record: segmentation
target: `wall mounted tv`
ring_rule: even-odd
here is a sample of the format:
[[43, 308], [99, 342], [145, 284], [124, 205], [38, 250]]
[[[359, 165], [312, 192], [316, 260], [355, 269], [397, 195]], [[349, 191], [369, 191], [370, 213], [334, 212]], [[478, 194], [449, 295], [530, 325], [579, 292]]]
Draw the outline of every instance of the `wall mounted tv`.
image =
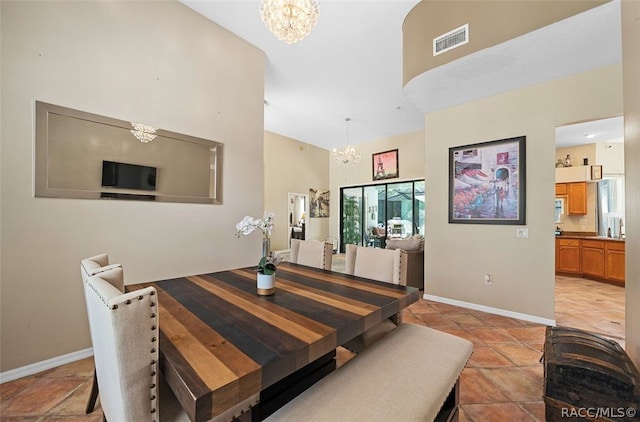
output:
[[108, 161], [103, 161], [102, 174], [102, 187], [143, 190], [151, 191], [156, 189], [156, 168], [154, 167]]

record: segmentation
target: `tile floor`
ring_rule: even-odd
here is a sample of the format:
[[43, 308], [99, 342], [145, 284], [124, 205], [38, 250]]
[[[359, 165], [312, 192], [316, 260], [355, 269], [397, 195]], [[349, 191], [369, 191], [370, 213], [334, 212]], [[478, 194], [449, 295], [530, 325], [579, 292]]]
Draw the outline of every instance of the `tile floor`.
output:
[[[541, 325], [424, 300], [420, 300], [403, 311], [404, 321], [425, 325], [469, 339], [475, 344], [475, 350], [461, 377], [460, 421], [544, 421], [543, 384], [543, 369], [539, 361], [544, 340], [545, 327]], [[100, 408], [88, 416], [83, 413], [90, 389], [93, 364], [90, 358], [0, 385], [0, 422], [98, 422], [103, 419]], [[624, 288], [582, 279], [557, 276], [556, 281], [556, 320], [558, 325], [569, 326], [597, 332], [624, 344]], [[351, 355], [343, 349], [337, 356], [343, 363]]]

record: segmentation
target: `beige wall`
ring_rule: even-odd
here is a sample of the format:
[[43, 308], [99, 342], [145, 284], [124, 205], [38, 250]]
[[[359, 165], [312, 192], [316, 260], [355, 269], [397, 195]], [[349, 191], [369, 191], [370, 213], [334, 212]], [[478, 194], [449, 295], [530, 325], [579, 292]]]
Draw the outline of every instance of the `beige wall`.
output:
[[[329, 189], [329, 151], [324, 149], [270, 132], [265, 131], [264, 138], [264, 160], [265, 176], [264, 180], [265, 202], [265, 209], [275, 212], [275, 228], [271, 245], [273, 250], [288, 249], [288, 210], [287, 205], [288, 193], [299, 193], [308, 195], [310, 188], [318, 189], [322, 191]], [[323, 240], [328, 237], [329, 229], [329, 218], [310, 218], [307, 212], [306, 227], [306, 239]], [[334, 195], [331, 200], [336, 200]]]
[[[151, 2], [23, 2], [1, 1], [2, 70], [1, 165], [2, 194], [1, 215], [1, 372], [91, 347], [79, 271], [80, 258], [107, 251], [112, 261], [123, 263], [127, 283], [139, 282], [255, 264], [261, 252], [258, 237], [235, 239], [235, 223], [246, 214], [260, 214], [263, 209], [263, 102], [265, 57], [261, 51], [175, 1]], [[224, 143], [224, 202], [223, 206], [188, 204], [33, 198], [33, 123], [35, 99], [129, 121], [140, 121], [157, 127]]]
[[624, 154], [625, 146], [623, 142], [613, 143], [605, 143], [596, 143], [596, 155], [595, 164], [603, 165], [603, 175], [620, 175], [625, 173], [624, 162]]
[[626, 204], [627, 227], [626, 234], [626, 303], [625, 348], [637, 367], [640, 367], [640, 266], [637, 261], [640, 255], [640, 193], [638, 189], [640, 183], [640, 117], [640, 2], [625, 0], [622, 3], [623, 82], [624, 93], [625, 154]]
[[[608, 0], [549, 1], [542, 3], [538, 1], [505, 1], [423, 0], [414, 7], [405, 20], [403, 27], [403, 83], [407, 84], [411, 79], [425, 72], [473, 53], [533, 31], [607, 2]], [[434, 57], [432, 53], [432, 40], [467, 23], [469, 24], [469, 43]]]
[[388, 179], [384, 181], [388, 183], [405, 180], [424, 178], [424, 156], [425, 144], [423, 131], [383, 138], [354, 146], [361, 155], [361, 162], [354, 166], [345, 166], [332, 159], [330, 161], [331, 184], [330, 225], [329, 231], [331, 237], [340, 238], [340, 206], [339, 201], [340, 187], [352, 185], [373, 184], [372, 163], [372, 154], [398, 148], [399, 164], [399, 179]]
[[[425, 258], [426, 294], [450, 300], [459, 301], [554, 320], [554, 210], [553, 206], [555, 175], [555, 128], [567, 122], [606, 117], [622, 113], [622, 93], [621, 66], [616, 65], [514, 91], [428, 114], [425, 119], [426, 159], [426, 188], [427, 196]], [[529, 238], [516, 238], [516, 226], [453, 224], [447, 224], [448, 205], [448, 147], [519, 136], [527, 136], [526, 157], [526, 222]], [[493, 274], [493, 284], [485, 285], [483, 279], [486, 273]]]
[[567, 153], [570, 157], [572, 162], [572, 166], [583, 166], [583, 158], [587, 158], [590, 165], [597, 164], [596, 159], [596, 148], [595, 144], [584, 144], [586, 145], [581, 145], [559, 148], [556, 149], [555, 158], [555, 163], [560, 159], [564, 163]]

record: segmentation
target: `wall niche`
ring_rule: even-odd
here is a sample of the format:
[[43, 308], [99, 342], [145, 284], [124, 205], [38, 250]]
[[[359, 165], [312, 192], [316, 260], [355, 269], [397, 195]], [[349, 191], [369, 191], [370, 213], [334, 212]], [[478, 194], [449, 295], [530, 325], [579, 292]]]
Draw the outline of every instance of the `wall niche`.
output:
[[212, 204], [222, 204], [222, 143], [154, 128], [155, 139], [143, 143], [132, 133], [133, 123], [60, 106], [36, 101], [35, 182], [35, 197], [48, 197], [84, 199], [113, 199]]

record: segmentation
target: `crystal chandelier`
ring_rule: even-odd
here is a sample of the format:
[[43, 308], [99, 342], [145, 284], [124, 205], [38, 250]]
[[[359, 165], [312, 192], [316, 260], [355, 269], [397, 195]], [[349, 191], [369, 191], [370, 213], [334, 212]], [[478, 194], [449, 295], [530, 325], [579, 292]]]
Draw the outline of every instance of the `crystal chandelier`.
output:
[[312, 31], [316, 24], [319, 12], [319, 6], [316, 0], [261, 0], [260, 14], [263, 21], [270, 31], [279, 39], [289, 44], [292, 44], [304, 38]]
[[354, 148], [349, 145], [349, 123], [351, 119], [347, 117], [345, 118], [346, 126], [346, 133], [347, 145], [342, 149], [333, 149], [332, 154], [333, 158], [338, 162], [345, 165], [354, 165], [360, 163], [361, 155]]
[[132, 122], [131, 123], [134, 129], [130, 130], [130, 131], [140, 142], [147, 143], [153, 140], [157, 137], [156, 133], [155, 133], [157, 129], [151, 126]]

